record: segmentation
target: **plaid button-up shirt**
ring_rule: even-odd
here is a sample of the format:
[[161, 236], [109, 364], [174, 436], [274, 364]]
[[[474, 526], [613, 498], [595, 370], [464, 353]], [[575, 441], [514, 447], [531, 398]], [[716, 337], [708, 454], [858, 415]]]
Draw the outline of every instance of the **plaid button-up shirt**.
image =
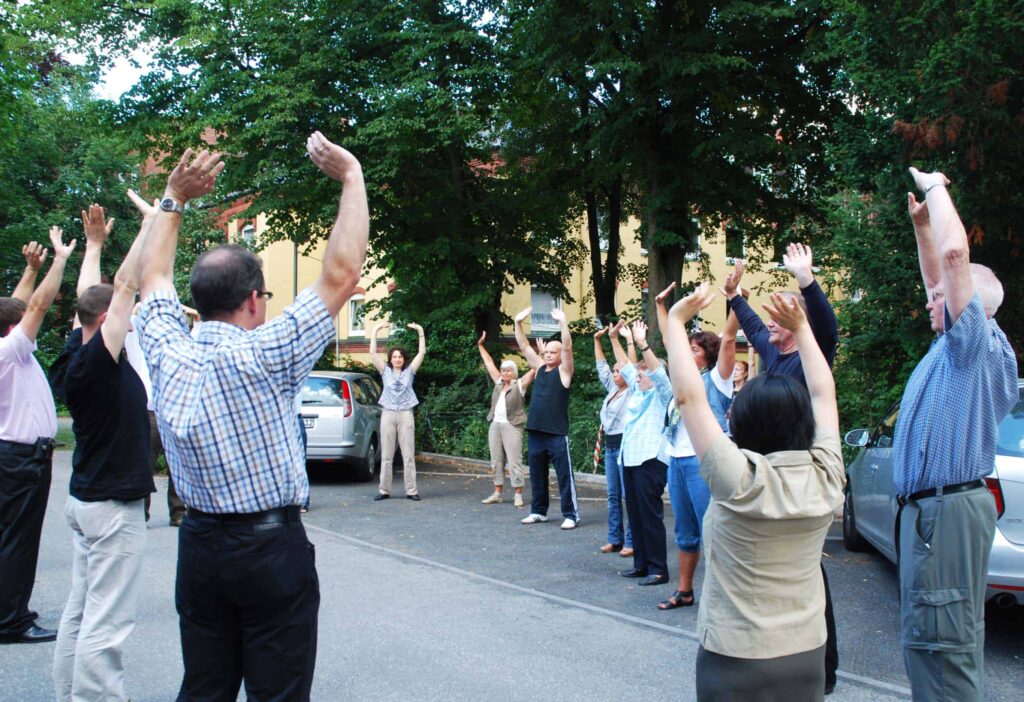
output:
[[188, 506], [210, 513], [248, 513], [304, 503], [309, 493], [302, 442], [294, 410], [295, 396], [334, 333], [333, 320], [321, 299], [308, 288], [277, 318], [251, 331], [223, 322], [203, 322], [197, 338], [191, 338], [177, 295], [170, 291], [155, 291], [143, 303], [138, 320], [143, 348], [151, 375], [155, 410], [168, 463], [178, 493]]
[[625, 467], [636, 467], [651, 459], [656, 458], [664, 463], [668, 460], [662, 440], [662, 434], [667, 408], [673, 397], [672, 386], [663, 364], [648, 375], [654, 386], [648, 390], [643, 392], [639, 387], [639, 372], [634, 364], [628, 363], [619, 371], [627, 383], [630, 391], [619, 462]]

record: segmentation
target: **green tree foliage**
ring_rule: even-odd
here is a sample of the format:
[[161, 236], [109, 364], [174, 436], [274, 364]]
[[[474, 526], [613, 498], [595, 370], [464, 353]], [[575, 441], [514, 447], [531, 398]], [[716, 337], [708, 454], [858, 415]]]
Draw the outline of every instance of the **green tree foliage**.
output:
[[907, 377], [931, 339], [924, 307], [926, 301], [918, 269], [913, 229], [906, 212], [906, 193], [914, 188], [907, 167], [942, 171], [953, 181], [950, 190], [969, 235], [972, 260], [991, 266], [1003, 283], [1007, 299], [996, 317], [1019, 355], [1024, 344], [1024, 311], [1016, 302], [1024, 291], [1024, 276], [1020, 274], [1024, 198], [1019, 183], [1024, 161], [1024, 2], [994, 2], [984, 0], [950, 3], [928, 1], [860, 2], [838, 0], [828, 3], [833, 13], [830, 45], [845, 61], [835, 89], [847, 95], [851, 109], [837, 124], [828, 152], [841, 194], [832, 201], [826, 240], [844, 272], [838, 280], [849, 296], [862, 290], [863, 300], [840, 304], [841, 350], [836, 372], [844, 424], [863, 426], [878, 420], [887, 405], [899, 397]]

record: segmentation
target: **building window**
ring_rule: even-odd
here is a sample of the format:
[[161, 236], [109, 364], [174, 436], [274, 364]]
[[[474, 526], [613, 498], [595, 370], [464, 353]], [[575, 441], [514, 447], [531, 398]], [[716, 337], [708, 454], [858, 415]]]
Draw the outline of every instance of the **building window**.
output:
[[549, 292], [539, 288], [534, 287], [531, 292], [531, 304], [532, 308], [531, 323], [533, 332], [543, 332], [556, 331], [560, 329], [559, 324], [552, 318], [551, 313], [553, 309], [561, 309], [561, 301]]
[[358, 336], [365, 336], [365, 298], [361, 295], [354, 295], [349, 301], [348, 305], [349, 319], [349, 337]]
[[252, 223], [247, 223], [241, 227], [240, 234], [241, 241], [248, 245], [252, 245], [255, 240], [255, 236], [256, 232], [255, 227]]
[[732, 223], [725, 226], [726, 258], [733, 260], [745, 258], [745, 244], [743, 231], [739, 227]]

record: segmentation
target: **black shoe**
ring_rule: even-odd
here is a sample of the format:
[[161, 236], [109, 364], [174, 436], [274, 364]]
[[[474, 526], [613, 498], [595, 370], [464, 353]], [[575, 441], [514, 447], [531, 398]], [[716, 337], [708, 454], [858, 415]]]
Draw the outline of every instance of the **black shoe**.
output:
[[668, 575], [662, 574], [652, 574], [638, 582], [638, 586], [649, 586], [666, 584], [670, 581]]
[[420, 501], [421, 499], [419, 495], [418, 494], [415, 494], [411, 495], [406, 495], [407, 499], [414, 501]]
[[648, 576], [648, 571], [645, 569], [639, 569], [635, 568], [630, 570], [618, 573], [623, 577], [630, 578], [642, 578]]
[[834, 680], [830, 683], [826, 683], [825, 689], [824, 691], [824, 695], [830, 695], [834, 692], [836, 685], [836, 681]]
[[44, 628], [33, 625], [19, 635], [0, 638], [0, 643], [38, 643], [54, 641], [57, 637], [57, 630]]
[[390, 495], [385, 493], [378, 493], [373, 499], [375, 500], [373, 501], [378, 501], [385, 500], [390, 498]]

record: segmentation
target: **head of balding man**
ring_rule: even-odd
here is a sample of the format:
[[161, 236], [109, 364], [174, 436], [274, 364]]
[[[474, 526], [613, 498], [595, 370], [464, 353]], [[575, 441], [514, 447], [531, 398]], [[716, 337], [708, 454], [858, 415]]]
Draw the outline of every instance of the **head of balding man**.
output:
[[196, 308], [204, 321], [229, 321], [244, 311], [247, 317], [253, 317], [241, 326], [250, 327], [250, 323], [262, 323], [266, 316], [264, 281], [260, 259], [245, 248], [234, 245], [224, 245], [205, 252], [196, 261], [190, 277], [190, 287]]
[[558, 367], [562, 361], [562, 345], [560, 341], [550, 341], [544, 346], [543, 359], [546, 366], [550, 369]]

